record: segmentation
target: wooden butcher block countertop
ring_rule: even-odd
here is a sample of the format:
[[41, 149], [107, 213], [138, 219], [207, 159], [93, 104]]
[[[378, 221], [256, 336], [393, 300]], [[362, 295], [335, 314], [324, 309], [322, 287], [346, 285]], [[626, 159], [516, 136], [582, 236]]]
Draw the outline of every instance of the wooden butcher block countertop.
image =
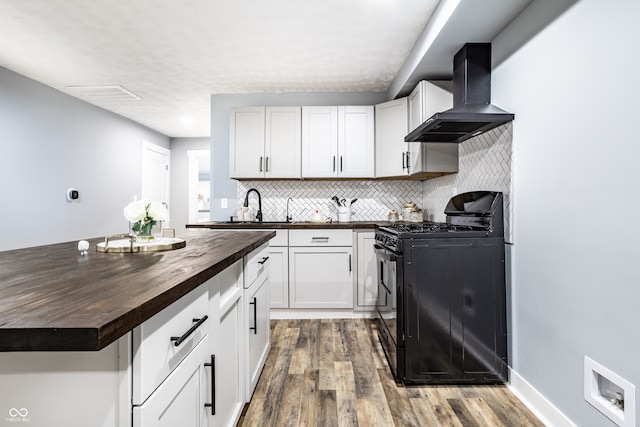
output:
[[96, 244], [104, 239], [91, 239], [88, 255], [82, 256], [77, 249], [78, 241], [0, 252], [0, 351], [97, 351], [107, 346], [273, 237], [275, 231], [220, 231], [203, 229], [186, 231], [176, 236], [186, 240], [186, 247], [170, 251], [137, 253], [105, 253], [96, 251]]

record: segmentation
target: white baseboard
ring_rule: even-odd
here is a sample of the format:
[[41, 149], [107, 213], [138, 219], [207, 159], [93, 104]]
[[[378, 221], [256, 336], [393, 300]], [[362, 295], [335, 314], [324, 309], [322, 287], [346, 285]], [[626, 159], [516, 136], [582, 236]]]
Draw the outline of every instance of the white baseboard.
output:
[[270, 311], [270, 318], [275, 320], [286, 319], [345, 319], [368, 318], [372, 318], [376, 317], [375, 312], [364, 312], [354, 311], [350, 309], [340, 310], [314, 309], [272, 309]]
[[555, 427], [576, 427], [576, 425], [564, 414], [549, 401], [537, 390], [516, 372], [510, 368], [509, 374], [510, 382], [508, 386], [511, 392], [531, 410], [546, 426]]

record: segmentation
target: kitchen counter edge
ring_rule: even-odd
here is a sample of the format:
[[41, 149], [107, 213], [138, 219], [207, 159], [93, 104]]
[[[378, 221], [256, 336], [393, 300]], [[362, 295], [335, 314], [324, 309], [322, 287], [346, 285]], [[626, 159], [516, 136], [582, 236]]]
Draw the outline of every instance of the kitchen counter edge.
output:
[[232, 235], [228, 232], [197, 230], [188, 230], [178, 236], [188, 241], [186, 247], [172, 251], [129, 254], [113, 254], [96, 252], [94, 248], [103, 239], [89, 239], [93, 251], [83, 257], [77, 252], [77, 241], [0, 252], [0, 352], [33, 351], [99, 351], [129, 332], [275, 236], [275, 231], [236, 232]]

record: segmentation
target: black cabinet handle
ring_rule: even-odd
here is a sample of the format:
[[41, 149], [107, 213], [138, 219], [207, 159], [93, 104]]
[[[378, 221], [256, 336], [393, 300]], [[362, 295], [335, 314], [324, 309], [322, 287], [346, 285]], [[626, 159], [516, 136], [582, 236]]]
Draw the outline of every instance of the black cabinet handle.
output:
[[253, 299], [253, 302], [250, 302], [250, 305], [253, 305], [254, 319], [254, 326], [249, 328], [249, 329], [254, 331], [254, 335], [257, 334], [257, 299], [255, 296]]
[[343, 156], [340, 156], [340, 172], [344, 171], [343, 170]]
[[262, 265], [269, 259], [268, 255], [267, 257], [263, 257], [261, 261], [259, 261], [257, 262]]
[[211, 380], [211, 389], [212, 403], [205, 403], [204, 406], [211, 408], [211, 416], [216, 414], [215, 404], [216, 400], [215, 377], [215, 355], [211, 355], [211, 362], [203, 364], [206, 367], [212, 367]]
[[184, 341], [201, 325], [209, 318], [206, 314], [204, 317], [197, 319], [193, 319], [193, 322], [196, 322], [192, 327], [181, 336], [179, 337], [171, 337], [170, 340], [174, 341], [174, 345], [177, 347], [178, 346]]
[[333, 156], [333, 172], [336, 172], [336, 156]]
[[404, 151], [402, 154], [402, 166], [403, 170], [406, 169], [405, 163], [405, 159], [406, 155]]
[[265, 159], [265, 171], [268, 172], [269, 172], [269, 159], [268, 155]]
[[349, 271], [351, 274], [352, 270], [352, 256], [353, 255], [349, 254]]
[[259, 172], [263, 172], [263, 158], [261, 155], [259, 162]]

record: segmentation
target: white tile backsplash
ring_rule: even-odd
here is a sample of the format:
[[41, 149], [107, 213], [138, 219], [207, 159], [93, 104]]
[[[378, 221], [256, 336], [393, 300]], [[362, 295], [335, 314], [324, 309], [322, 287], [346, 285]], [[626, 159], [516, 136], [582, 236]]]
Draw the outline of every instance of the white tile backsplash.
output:
[[444, 209], [447, 203], [453, 195], [476, 190], [501, 191], [504, 195], [505, 235], [505, 240], [513, 244], [512, 212], [511, 196], [513, 192], [512, 185], [512, 123], [497, 127], [490, 131], [461, 143], [459, 153], [459, 173], [424, 181], [422, 202], [424, 207], [426, 219], [436, 221], [445, 221]]
[[[329, 217], [337, 221], [337, 205], [330, 199], [335, 196], [349, 200], [358, 199], [353, 205], [352, 221], [369, 221], [386, 220], [390, 209], [399, 209], [406, 202], [413, 201], [420, 205], [422, 198], [422, 181], [398, 181], [324, 180], [322, 181], [238, 181], [238, 199], [241, 204], [245, 198], [246, 192], [251, 188], [255, 188], [261, 193], [263, 217], [264, 221], [273, 220], [281, 221], [285, 219], [287, 198], [291, 196], [290, 209], [294, 221], [301, 221], [310, 220], [313, 213], [316, 209], [320, 211], [323, 217]], [[250, 194], [250, 205], [256, 207], [257, 203], [255, 194]]]

